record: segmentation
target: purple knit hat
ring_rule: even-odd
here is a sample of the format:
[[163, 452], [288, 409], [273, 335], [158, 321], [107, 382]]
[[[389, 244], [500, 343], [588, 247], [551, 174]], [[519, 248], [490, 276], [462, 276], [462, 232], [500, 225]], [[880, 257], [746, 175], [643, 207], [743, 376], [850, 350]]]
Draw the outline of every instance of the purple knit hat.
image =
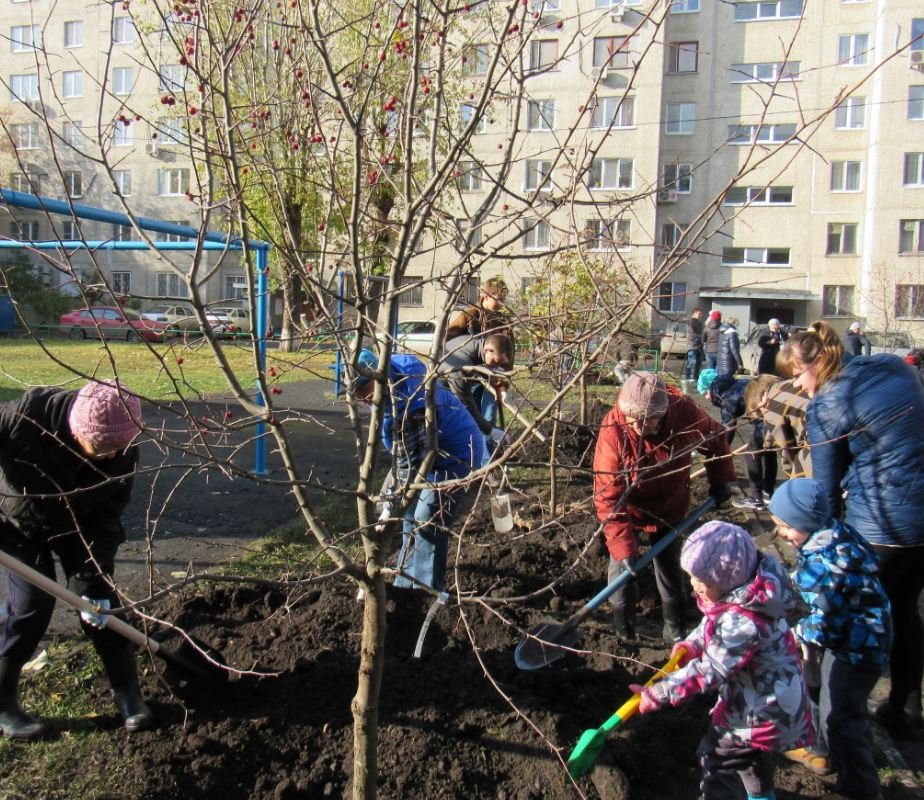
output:
[[681, 567], [689, 574], [705, 583], [716, 587], [724, 593], [747, 582], [755, 573], [758, 561], [758, 552], [749, 533], [737, 525], [720, 521], [711, 521], [701, 526], [691, 534], [684, 544], [681, 555]]
[[126, 449], [141, 431], [142, 419], [140, 399], [119, 383], [90, 382], [77, 393], [69, 413], [69, 426], [73, 435], [91, 444], [100, 452]]
[[624, 414], [635, 419], [644, 419], [648, 417], [663, 415], [668, 409], [668, 393], [664, 382], [651, 372], [635, 372], [626, 380], [617, 397], [617, 405]]

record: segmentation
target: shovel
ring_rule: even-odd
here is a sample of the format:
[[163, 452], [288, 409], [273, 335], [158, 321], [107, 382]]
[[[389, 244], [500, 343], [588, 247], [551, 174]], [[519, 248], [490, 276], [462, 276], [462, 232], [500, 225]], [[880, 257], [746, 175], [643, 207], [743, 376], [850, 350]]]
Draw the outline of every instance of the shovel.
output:
[[[105, 627], [128, 640], [137, 646], [145, 649], [167, 662], [167, 677], [172, 678], [181, 695], [184, 691], [192, 697], [196, 688], [226, 683], [228, 679], [228, 671], [222, 668], [224, 661], [219, 654], [194, 640], [188, 642], [185, 638], [178, 651], [169, 649], [116, 616], [103, 614]], [[64, 602], [80, 612], [98, 614], [98, 608], [91, 602], [71, 591], [5, 552], [0, 551], [0, 566], [50, 595]]]
[[517, 646], [515, 652], [515, 660], [517, 667], [523, 670], [539, 669], [562, 657], [566, 651], [577, 643], [580, 637], [578, 626], [619, 589], [632, 580], [678, 537], [687, 531], [704, 514], [714, 508], [715, 500], [711, 497], [677, 524], [671, 532], [667, 534], [651, 547], [647, 553], [638, 560], [632, 568], [621, 574], [595, 596], [583, 607], [563, 623], [548, 619], [535, 626]]
[[[636, 713], [640, 704], [640, 694], [635, 694], [622, 705], [601, 727], [584, 731], [568, 759], [567, 766], [572, 777], [576, 779], [585, 774], [593, 764], [602, 748], [610, 731]], [[655, 681], [676, 670], [687, 651], [681, 647], [671, 656], [669, 661], [645, 683], [646, 687], [652, 685]]]

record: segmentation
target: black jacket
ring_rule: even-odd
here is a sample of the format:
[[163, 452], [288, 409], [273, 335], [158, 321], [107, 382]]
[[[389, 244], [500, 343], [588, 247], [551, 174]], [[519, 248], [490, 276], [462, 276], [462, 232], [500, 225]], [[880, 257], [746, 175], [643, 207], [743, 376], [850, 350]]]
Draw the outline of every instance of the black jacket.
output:
[[718, 353], [718, 350], [722, 327], [721, 322], [710, 318], [705, 325], [703, 334], [704, 350], [707, 353]]
[[734, 375], [743, 365], [740, 349], [740, 341], [736, 328], [730, 325], [722, 331], [719, 343], [717, 369], [718, 375]]
[[855, 356], [869, 356], [871, 353], [871, 345], [867, 337], [861, 333], [858, 333], [852, 330], [848, 330], [844, 336], [843, 341], [846, 352], [850, 355]]

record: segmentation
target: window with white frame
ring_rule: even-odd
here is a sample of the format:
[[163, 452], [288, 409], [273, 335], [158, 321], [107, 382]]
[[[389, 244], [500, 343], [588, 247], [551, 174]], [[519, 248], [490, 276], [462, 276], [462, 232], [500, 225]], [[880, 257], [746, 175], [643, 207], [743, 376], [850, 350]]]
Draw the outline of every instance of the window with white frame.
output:
[[113, 18], [112, 29], [112, 44], [129, 44], [135, 42], [135, 28], [132, 18], [125, 16], [122, 16]]
[[[467, 219], [459, 219], [456, 221], [460, 234], [458, 244], [460, 249], [464, 251], [470, 251], [481, 246], [482, 242], [482, 229], [480, 225], [472, 225], [471, 221]], [[475, 301], [476, 303], [478, 298], [476, 295]]]
[[603, 8], [611, 8], [615, 6], [624, 6], [635, 7], [643, 5], [643, 0], [595, 0], [594, 7], [598, 9]]
[[633, 189], [634, 169], [634, 160], [630, 158], [598, 158], [593, 160], [587, 176], [587, 186], [591, 189]]
[[75, 170], [62, 171], [62, 177], [65, 191], [68, 197], [72, 199], [76, 199], [82, 197], [83, 193], [82, 178], [82, 172]]
[[662, 312], [682, 312], [686, 310], [687, 287], [685, 282], [667, 282], [660, 284], [655, 298], [658, 310]]
[[[157, 235], [157, 240], [165, 242], [178, 242], [189, 241], [189, 238], [176, 233], [171, 233], [159, 232]], [[167, 223], [181, 226], [189, 226], [189, 220], [168, 220]]]
[[132, 192], [132, 171], [127, 169], [118, 169], [112, 171], [113, 180], [117, 191], [120, 196], [125, 197], [131, 196]]
[[114, 123], [113, 132], [113, 145], [118, 147], [131, 146], [134, 144], [133, 135], [133, 129], [129, 121], [118, 120]]
[[69, 49], [83, 47], [84, 25], [82, 20], [64, 21], [64, 47]]
[[847, 34], [838, 36], [838, 65], [845, 66], [863, 66], [869, 63], [869, 34], [863, 33], [861, 34]]
[[634, 112], [635, 108], [635, 98], [630, 96], [597, 97], [591, 101], [591, 128], [626, 128], [635, 126]]
[[822, 290], [822, 317], [848, 317], [855, 316], [854, 311], [855, 304], [854, 300], [856, 288], [852, 285], [823, 285]]
[[10, 33], [11, 52], [15, 53], [26, 52], [30, 52], [41, 46], [41, 34], [40, 25], [27, 25], [11, 26]]
[[157, 189], [160, 196], [182, 195], [186, 194], [189, 189], [189, 170], [185, 168], [166, 168], [158, 171], [157, 176]]
[[529, 7], [532, 12], [539, 14], [557, 12], [560, 10], [560, 0], [530, 0]]
[[38, 221], [31, 221], [13, 220], [10, 225], [10, 238], [25, 241], [40, 241], [40, 231]]
[[904, 153], [903, 181], [903, 185], [911, 187], [924, 187], [924, 153], [919, 152], [913, 153]]
[[536, 219], [530, 219], [521, 221], [523, 245], [524, 250], [548, 250], [550, 246], [550, 227], [548, 222]]
[[910, 44], [910, 49], [912, 52], [919, 51], [924, 51], [924, 18], [913, 18], [911, 21]]
[[675, 247], [680, 243], [682, 236], [682, 230], [681, 226], [674, 222], [664, 222], [659, 226], [658, 233], [658, 247], [660, 251], [668, 251]]
[[65, 219], [61, 224], [61, 239], [64, 241], [76, 241], [80, 238], [75, 219]]
[[585, 246], [587, 250], [598, 252], [630, 249], [631, 237], [631, 219], [614, 219], [610, 220], [598, 219], [588, 219], [585, 226]]
[[10, 99], [18, 101], [35, 101], [39, 100], [39, 89], [38, 76], [35, 74], [19, 74], [10, 76]]
[[224, 282], [225, 285], [224, 298], [228, 300], [236, 300], [245, 299], [247, 294], [247, 286], [246, 277], [242, 274], [237, 275], [225, 275]]
[[489, 63], [489, 44], [476, 44], [466, 49], [463, 53], [461, 57], [464, 72], [471, 76], [477, 76], [486, 75]]
[[482, 187], [482, 173], [481, 166], [476, 162], [467, 161], [459, 163], [459, 184], [460, 190], [464, 192], [475, 191], [480, 191]]
[[607, 36], [593, 38], [593, 54], [592, 67], [599, 69], [622, 69], [632, 67], [631, 56], [633, 37], [629, 36]]
[[181, 91], [184, 87], [186, 82], [187, 70], [185, 66], [177, 64], [164, 64], [159, 67], [159, 91], [164, 92]]
[[850, 255], [856, 255], [858, 251], [858, 223], [828, 223], [827, 227], [826, 248], [825, 254], [829, 256]]
[[62, 89], [64, 98], [77, 98], [83, 96], [83, 83], [84, 73], [79, 70], [74, 71], [64, 71], [62, 74], [62, 80], [63, 84]]
[[131, 93], [134, 83], [135, 70], [131, 67], [117, 67], [113, 69], [112, 80], [112, 90], [114, 95], [127, 95]]
[[156, 127], [157, 139], [160, 144], [164, 146], [185, 145], [189, 143], [189, 139], [188, 130], [184, 121], [177, 117], [164, 117], [156, 120]]
[[721, 262], [722, 266], [749, 267], [790, 267], [790, 248], [755, 248], [725, 247], [722, 251], [722, 257]]
[[918, 319], [924, 318], [924, 285], [906, 284], [898, 284], [895, 288], [895, 317]]
[[80, 147], [83, 143], [82, 123], [79, 121], [67, 121], [62, 124], [62, 138], [65, 143], [73, 147]]
[[558, 60], [558, 39], [544, 39], [530, 42], [530, 57], [529, 64], [531, 70], [551, 69]]
[[780, 123], [781, 124], [758, 125], [728, 125], [728, 143], [734, 145], [749, 145], [757, 143], [784, 143], [795, 135], [797, 128], [796, 124]]
[[527, 159], [525, 165], [525, 172], [524, 191], [527, 192], [541, 191], [548, 192], [553, 188], [551, 183], [552, 161], [549, 159]]
[[924, 85], [913, 85], [909, 87], [908, 97], [907, 118], [910, 120], [924, 120]]
[[782, 61], [780, 62], [756, 62], [731, 64], [730, 69], [730, 83], [750, 83], [754, 82], [767, 83], [772, 83], [788, 81], [795, 81], [800, 79], [801, 61]]
[[135, 233], [134, 228], [130, 225], [113, 225], [112, 241], [119, 242], [127, 242], [135, 240]]
[[14, 146], [17, 150], [30, 149], [34, 149], [39, 147], [39, 131], [37, 122], [30, 122], [26, 123], [18, 123], [9, 125], [10, 137]]
[[670, 7], [670, 14], [676, 14], [700, 12], [700, 0], [672, 0]]
[[924, 253], [924, 219], [901, 219], [900, 225], [899, 254], [912, 254], [919, 255]]
[[[461, 103], [459, 109], [460, 117], [460, 121], [463, 128], [467, 127], [475, 116], [477, 111], [477, 106], [470, 103]], [[488, 124], [488, 120], [486, 115], [482, 113], [482, 116], [478, 119], [473, 132], [479, 134], [487, 132]]]
[[402, 289], [399, 296], [401, 304], [407, 306], [423, 306], [423, 287], [421, 277], [405, 276], [400, 279], [399, 285]]
[[848, 97], [839, 104], [835, 110], [835, 129], [861, 129], [865, 127], [866, 97]]
[[731, 206], [739, 206], [748, 205], [752, 206], [769, 205], [791, 205], [793, 201], [793, 186], [769, 186], [765, 187], [751, 186], [733, 186], [725, 194], [723, 198], [723, 204]]
[[668, 58], [668, 71], [673, 74], [694, 73], [698, 72], [698, 41], [676, 41], [669, 43]]
[[37, 194], [42, 194], [42, 177], [40, 173], [28, 172], [16, 172], [9, 175], [9, 186], [15, 191]]
[[672, 163], [662, 165], [662, 188], [674, 190], [682, 194], [689, 194], [692, 190], [692, 164], [688, 163]]
[[555, 103], [554, 99], [542, 99], [540, 100], [529, 100], [527, 106], [527, 129], [530, 131], [553, 131], [555, 123]]
[[188, 297], [189, 293], [188, 285], [180, 276], [173, 272], [158, 272], [155, 277], [156, 279], [156, 287], [155, 294], [159, 297], [171, 297], [184, 298]]
[[803, 0], [738, 0], [735, 4], [735, 21], [749, 21], [775, 19], [800, 18], [803, 10]]
[[696, 109], [696, 103], [692, 102], [681, 102], [677, 103], [668, 103], [666, 111], [665, 132], [669, 135], [691, 135], [695, 132]]
[[131, 292], [131, 272], [125, 271], [112, 271], [110, 275], [110, 287], [114, 295], [129, 295]]
[[831, 162], [831, 171], [830, 190], [833, 192], [857, 192], [861, 190], [861, 174], [862, 162], [849, 160], [847, 161], [836, 160]]

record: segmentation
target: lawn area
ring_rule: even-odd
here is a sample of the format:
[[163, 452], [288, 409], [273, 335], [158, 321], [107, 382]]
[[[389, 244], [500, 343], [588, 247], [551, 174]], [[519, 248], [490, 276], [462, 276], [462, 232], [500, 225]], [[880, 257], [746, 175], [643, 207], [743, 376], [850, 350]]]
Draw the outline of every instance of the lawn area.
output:
[[[98, 341], [75, 342], [63, 339], [49, 338], [40, 342], [23, 338], [0, 340], [0, 402], [17, 397], [27, 388], [38, 385], [81, 386], [86, 375], [106, 380], [116, 375], [131, 389], [152, 400], [166, 401], [227, 392], [228, 385], [211, 350], [201, 342], [188, 344], [180, 340], [150, 346], [138, 343], [114, 342], [103, 344]], [[305, 349], [297, 353], [282, 353], [271, 347], [267, 350], [266, 363], [269, 382], [282, 384], [313, 378], [332, 378], [328, 366], [336, 360], [334, 350]], [[234, 373], [244, 386], [254, 386], [257, 374], [253, 352], [248, 343], [225, 342], [221, 347]]]

